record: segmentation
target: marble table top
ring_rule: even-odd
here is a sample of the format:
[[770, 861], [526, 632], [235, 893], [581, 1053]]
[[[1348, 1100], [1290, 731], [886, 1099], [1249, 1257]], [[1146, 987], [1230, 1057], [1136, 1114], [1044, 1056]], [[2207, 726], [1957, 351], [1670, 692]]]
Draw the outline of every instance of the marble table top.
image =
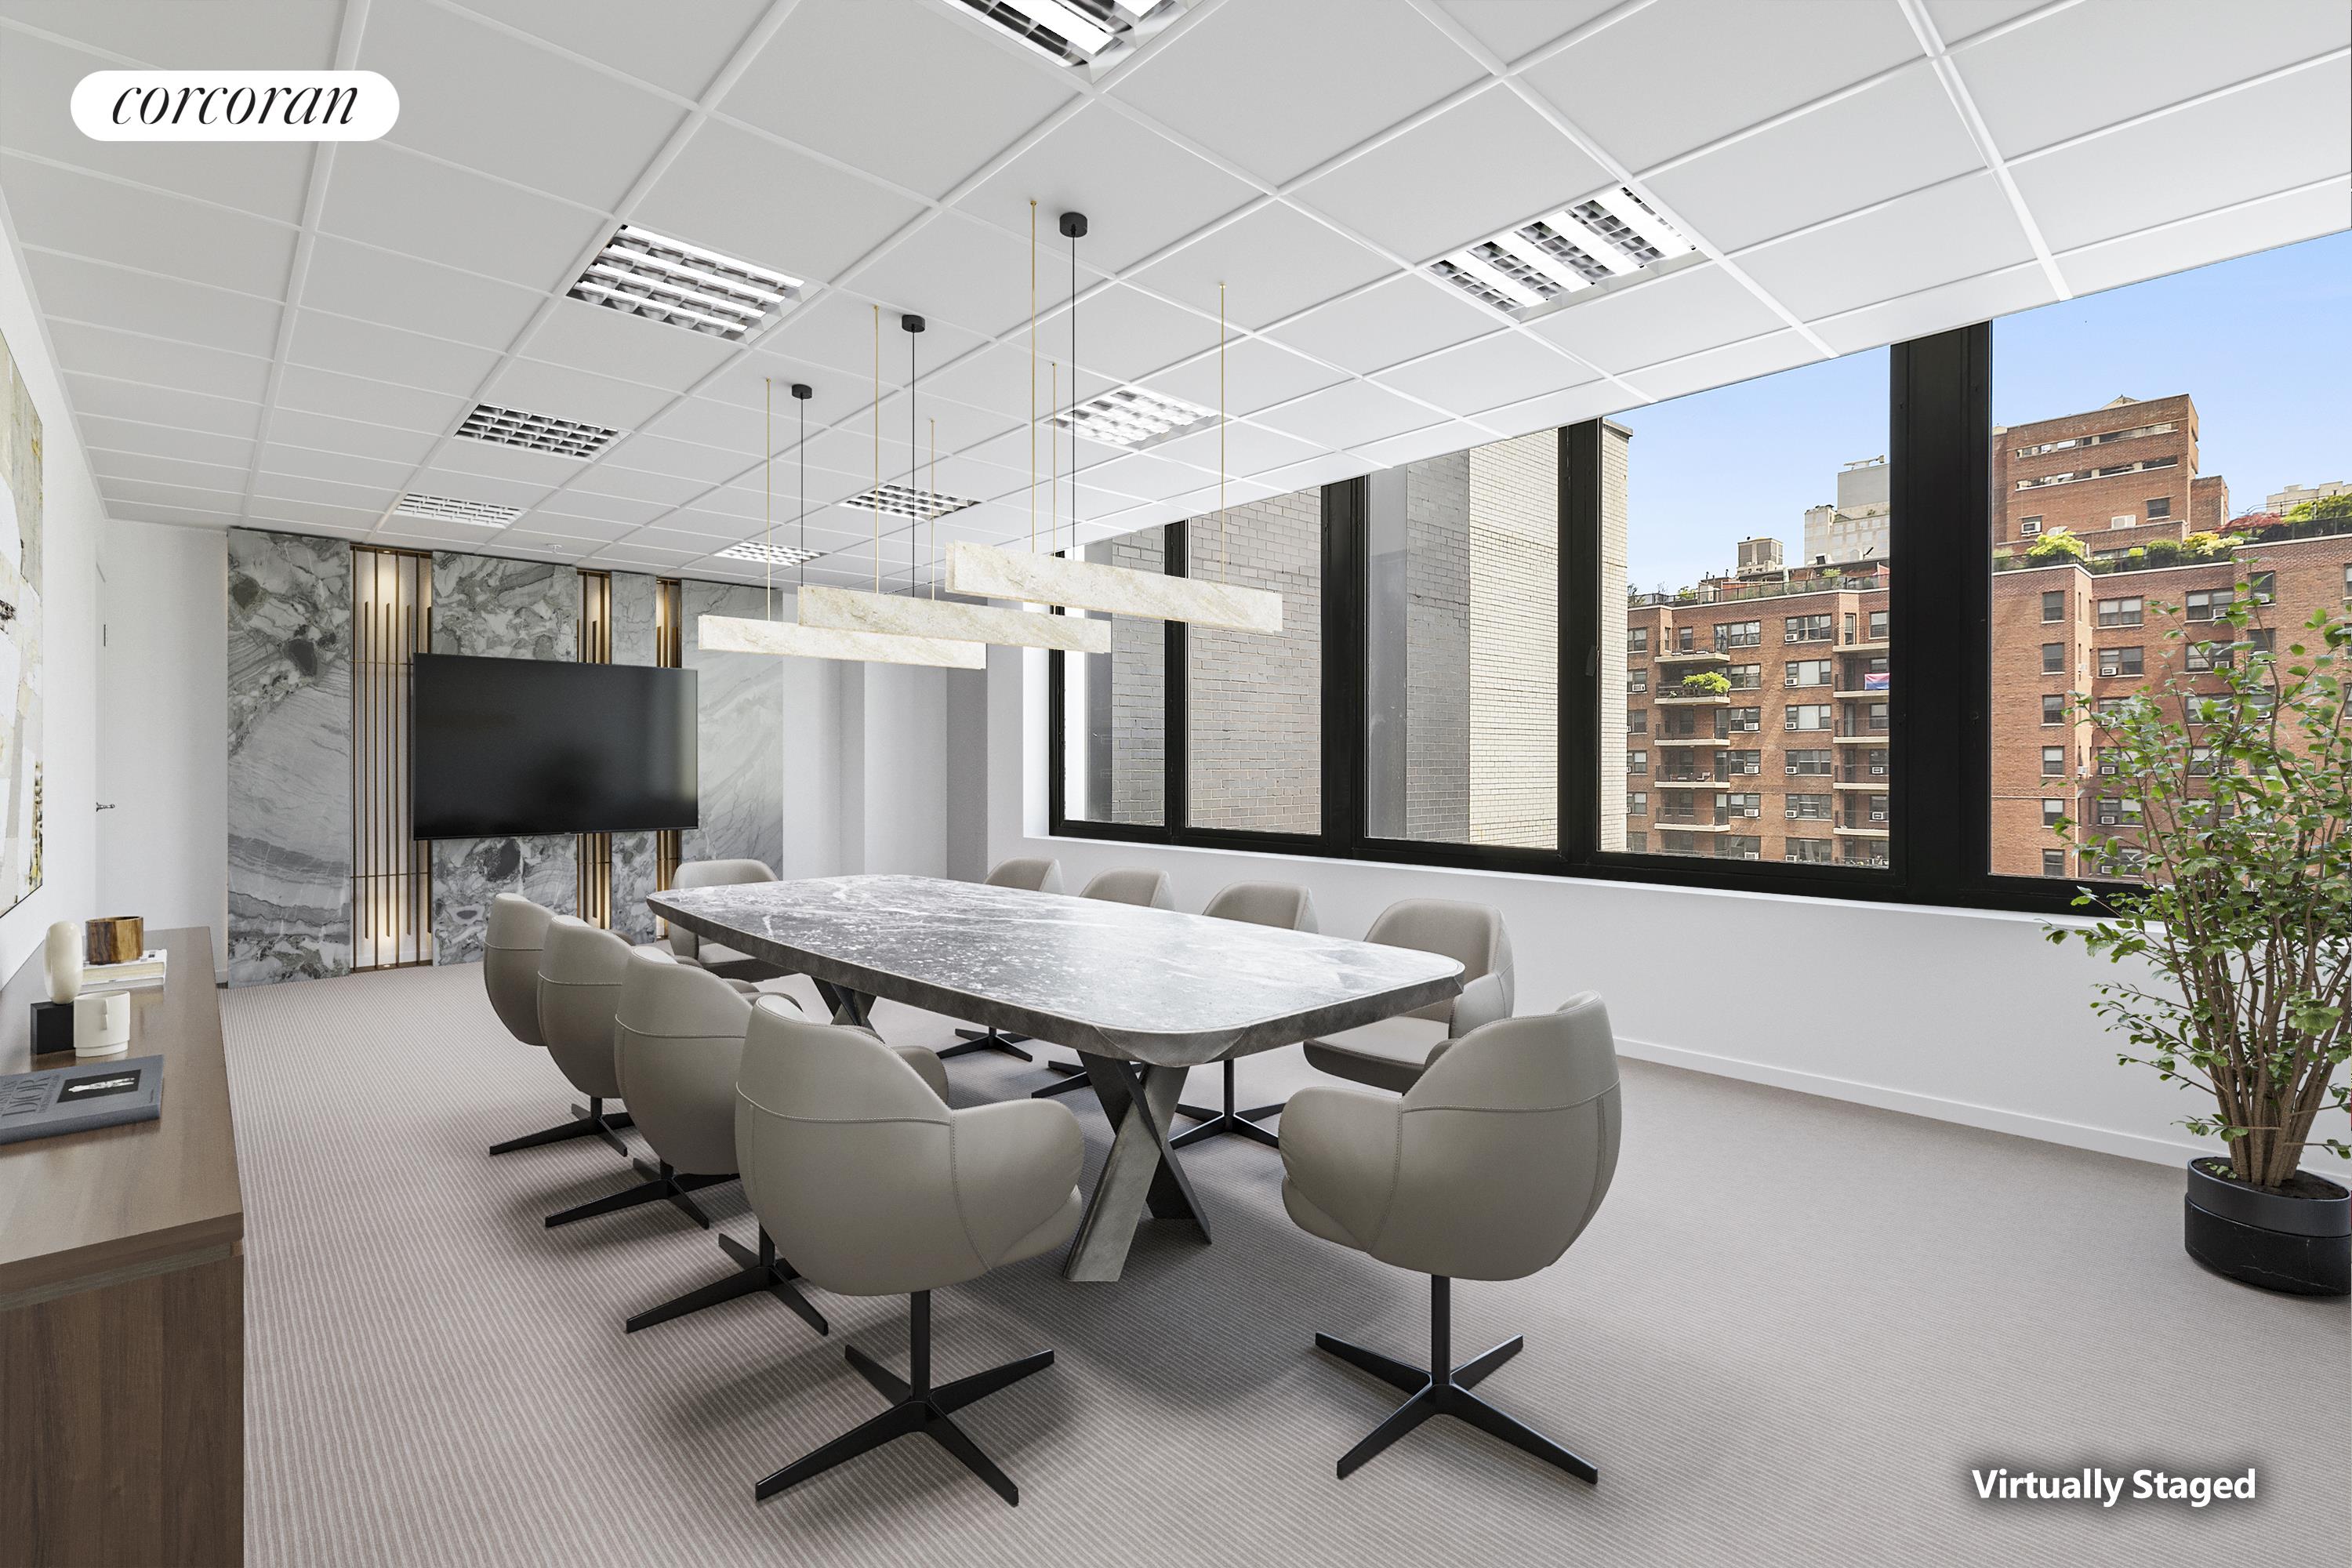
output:
[[656, 911], [698, 935], [824, 982], [1100, 1056], [1186, 1067], [1274, 1047], [1405, 1013], [1460, 993], [1462, 966], [1453, 959], [1412, 950], [1099, 900], [913, 876], [861, 876], [663, 891], [648, 900]]

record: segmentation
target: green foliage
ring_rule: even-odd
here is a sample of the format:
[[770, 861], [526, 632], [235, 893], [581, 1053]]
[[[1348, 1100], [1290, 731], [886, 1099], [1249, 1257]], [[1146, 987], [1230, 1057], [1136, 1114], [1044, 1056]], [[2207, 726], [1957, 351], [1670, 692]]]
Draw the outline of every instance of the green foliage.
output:
[[2087, 546], [2073, 532], [2062, 528], [2046, 531], [2025, 553], [2026, 562], [2033, 565], [2042, 565], [2086, 560], [2089, 552]]
[[1719, 673], [1711, 671], [1699, 671], [1685, 675], [1681, 683], [1681, 694], [1687, 696], [1726, 696], [1732, 689], [1728, 678]]
[[2179, 542], [2167, 539], [2156, 539], [2147, 544], [2145, 551], [2146, 563], [2152, 568], [2176, 564], [2182, 559], [2183, 548]]
[[[2347, 728], [2347, 683], [2352, 673], [2352, 619], [2323, 607], [2274, 658], [2252, 644], [2262, 606], [2240, 600], [2213, 622], [2166, 633], [2172, 643], [2216, 640], [2229, 626], [2241, 654], [2229, 667], [2192, 679], [2176, 657], [2165, 679], [2127, 699], [2077, 702], [2115, 775], [2100, 786], [2137, 804], [2143, 886], [2111, 897], [2112, 912], [2079, 931], [2051, 930], [2053, 942], [2076, 938], [2112, 961], [2142, 960], [2158, 982], [2100, 984], [2095, 1008], [2132, 1047], [2117, 1058], [2213, 1097], [2213, 1108], [2183, 1120], [2191, 1132], [2225, 1140], [2238, 1176], [2266, 1188], [2284, 1185], [2309, 1147], [2352, 1158], [2352, 1142], [2313, 1132], [2322, 1112], [2352, 1110], [2340, 1070], [2352, 1056], [2352, 728]], [[2119, 848], [2065, 819], [2058, 827], [2109, 875], [2126, 872]], [[2099, 901], [2085, 890], [2076, 905], [2095, 909]]]
[[2284, 515], [2284, 521], [2291, 522], [2352, 519], [2352, 494], [2340, 494], [2301, 502], [2291, 508]]

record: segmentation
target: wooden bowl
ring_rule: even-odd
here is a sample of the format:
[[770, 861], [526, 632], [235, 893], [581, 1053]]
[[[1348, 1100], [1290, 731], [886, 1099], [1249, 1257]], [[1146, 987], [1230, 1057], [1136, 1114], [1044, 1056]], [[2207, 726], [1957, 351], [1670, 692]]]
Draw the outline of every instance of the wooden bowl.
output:
[[85, 959], [91, 965], [112, 964], [131, 962], [141, 957], [143, 951], [143, 920], [141, 916], [94, 918], [86, 922]]

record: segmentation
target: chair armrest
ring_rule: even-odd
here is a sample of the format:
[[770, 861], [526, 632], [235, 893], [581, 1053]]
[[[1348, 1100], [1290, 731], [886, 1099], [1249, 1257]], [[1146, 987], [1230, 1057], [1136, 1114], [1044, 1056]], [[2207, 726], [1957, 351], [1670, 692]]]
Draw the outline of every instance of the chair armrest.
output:
[[966, 1230], [985, 1265], [992, 1268], [1017, 1243], [1033, 1233], [1071, 1201], [1082, 1172], [1084, 1145], [1076, 1118], [1059, 1101], [1024, 1099], [974, 1107], [950, 1112], [950, 1153], [957, 1204]]
[[678, 961], [700, 965], [697, 956], [699, 945], [698, 939], [694, 933], [673, 922], [667, 938], [670, 952]]
[[1281, 1125], [1281, 1151], [1287, 1182], [1301, 1196], [1339, 1226], [1359, 1248], [1369, 1247], [1378, 1237], [1394, 1194], [1400, 1158], [1402, 1102], [1394, 1097], [1329, 1086], [1314, 1086], [1297, 1091], [1286, 1103]]
[[948, 1080], [943, 1063], [936, 1051], [921, 1047], [892, 1047], [894, 1053], [913, 1068], [943, 1104], [948, 1101]]
[[1455, 999], [1449, 1021], [1449, 1038], [1457, 1039], [1487, 1023], [1509, 1016], [1509, 999], [1504, 978], [1500, 973], [1491, 972], [1468, 983]]

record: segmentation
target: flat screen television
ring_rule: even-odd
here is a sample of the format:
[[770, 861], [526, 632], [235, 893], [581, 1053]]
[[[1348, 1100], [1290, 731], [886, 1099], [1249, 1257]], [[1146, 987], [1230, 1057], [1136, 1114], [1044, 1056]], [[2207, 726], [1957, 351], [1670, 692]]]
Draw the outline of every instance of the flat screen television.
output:
[[420, 654], [414, 660], [412, 809], [414, 836], [419, 839], [683, 828], [698, 826], [697, 689], [695, 672], [677, 668]]

